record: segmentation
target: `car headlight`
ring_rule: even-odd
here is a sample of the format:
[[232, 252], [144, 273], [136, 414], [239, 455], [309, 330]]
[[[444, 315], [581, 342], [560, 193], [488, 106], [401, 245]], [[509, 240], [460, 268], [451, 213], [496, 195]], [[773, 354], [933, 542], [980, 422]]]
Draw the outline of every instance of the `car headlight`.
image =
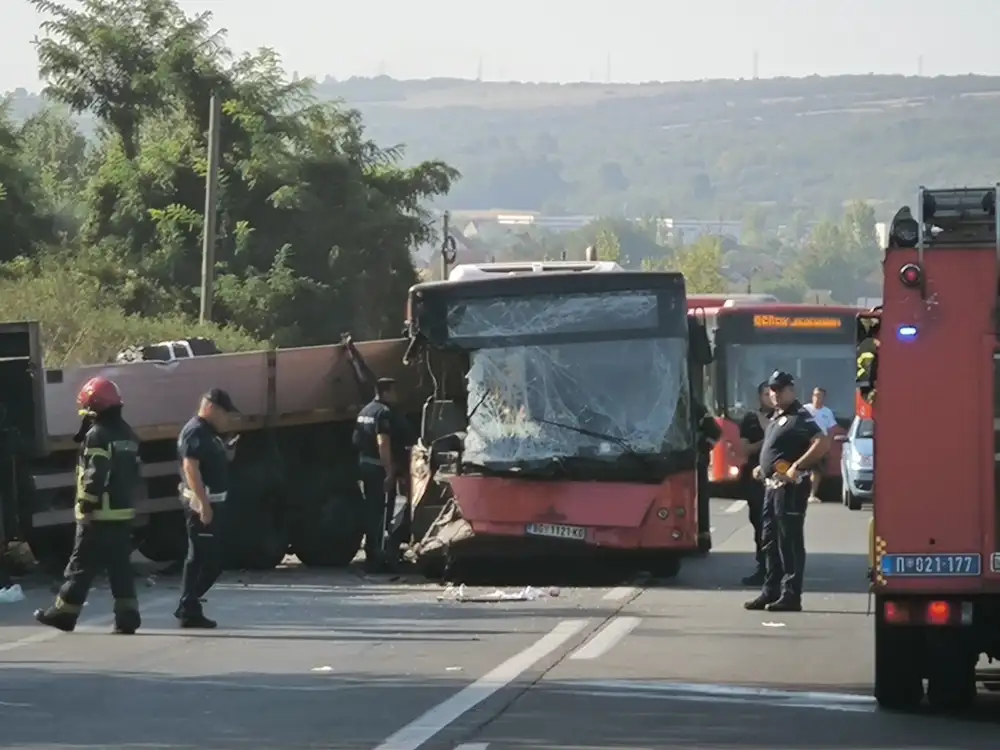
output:
[[849, 467], [856, 470], [869, 470], [873, 468], [873, 457], [854, 453], [849, 459]]

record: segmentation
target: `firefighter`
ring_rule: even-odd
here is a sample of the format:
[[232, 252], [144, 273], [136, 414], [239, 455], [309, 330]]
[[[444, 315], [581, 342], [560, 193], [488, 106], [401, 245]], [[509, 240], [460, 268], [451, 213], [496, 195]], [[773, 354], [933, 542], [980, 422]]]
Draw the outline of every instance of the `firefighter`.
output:
[[867, 335], [859, 342], [857, 357], [857, 372], [856, 379], [859, 390], [863, 399], [870, 404], [874, 403], [878, 370], [878, 353], [880, 329], [880, 321], [876, 320], [867, 327]]
[[389, 377], [377, 380], [375, 398], [360, 411], [356, 421], [353, 442], [359, 453], [359, 466], [366, 506], [365, 547], [365, 567], [368, 572], [377, 572], [396, 562], [386, 540], [394, 516], [398, 479], [406, 469], [406, 449], [408, 442], [408, 432], [401, 417], [393, 409], [396, 399], [395, 381]]
[[75, 501], [76, 531], [74, 547], [65, 571], [65, 580], [54, 603], [48, 609], [35, 611], [36, 621], [66, 632], [73, 631], [96, 574], [106, 568], [114, 603], [114, 634], [134, 634], [141, 623], [130, 557], [132, 550], [132, 522], [135, 516], [134, 499], [142, 481], [138, 439], [122, 415], [123, 402], [118, 386], [106, 377], [95, 377], [85, 383], [76, 397], [83, 420], [76, 439], [80, 444]]
[[766, 574], [760, 595], [744, 604], [745, 609], [784, 612], [800, 612], [805, 560], [804, 522], [810, 491], [809, 472], [826, 456], [830, 441], [796, 397], [794, 377], [787, 372], [775, 371], [768, 382], [776, 409], [766, 428], [760, 451], [759, 465], [754, 469], [754, 476], [766, 485], [762, 513], [762, 543], [766, 557]]

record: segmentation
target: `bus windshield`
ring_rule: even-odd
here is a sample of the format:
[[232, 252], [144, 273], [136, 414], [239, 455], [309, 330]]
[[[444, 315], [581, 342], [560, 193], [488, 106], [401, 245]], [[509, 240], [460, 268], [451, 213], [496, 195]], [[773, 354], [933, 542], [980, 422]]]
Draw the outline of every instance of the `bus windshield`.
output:
[[617, 461], [625, 452], [658, 456], [694, 448], [691, 425], [686, 311], [683, 306], [683, 293], [630, 290], [624, 291], [515, 296], [461, 301], [448, 310], [449, 337], [454, 341], [473, 341], [466, 387], [470, 412], [464, 455], [466, 462], [502, 468], [529, 462], [550, 462], [568, 458]]
[[480, 404], [470, 418], [465, 448], [465, 460], [484, 465], [578, 457], [615, 460], [626, 451], [650, 455], [693, 448], [693, 437], [689, 422], [690, 394], [687, 371], [686, 340], [657, 338], [623, 341], [604, 341], [485, 349], [474, 352], [468, 378], [468, 398], [471, 409]]
[[787, 343], [745, 344], [728, 344], [725, 358], [726, 402], [731, 418], [738, 419], [747, 411], [756, 407], [758, 385], [777, 369], [792, 373], [796, 379], [796, 391], [801, 402], [806, 404], [811, 398], [812, 390], [817, 386], [826, 389], [826, 404], [838, 419], [852, 419], [855, 409], [856, 353], [854, 343], [801, 344], [791, 342]]

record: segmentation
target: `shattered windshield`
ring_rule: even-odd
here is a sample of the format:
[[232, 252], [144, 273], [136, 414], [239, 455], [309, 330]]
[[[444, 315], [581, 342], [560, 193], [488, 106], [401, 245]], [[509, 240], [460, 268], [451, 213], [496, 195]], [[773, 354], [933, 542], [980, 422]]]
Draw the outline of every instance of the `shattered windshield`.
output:
[[733, 418], [737, 419], [748, 410], [756, 407], [758, 385], [777, 369], [792, 373], [796, 379], [796, 391], [800, 401], [805, 404], [810, 400], [813, 389], [818, 386], [826, 390], [826, 404], [838, 418], [852, 419], [855, 409], [856, 350], [853, 343], [805, 344], [787, 343], [766, 344], [731, 344], [726, 347], [725, 367], [726, 371], [726, 402]]
[[[692, 441], [688, 418], [689, 404], [685, 340], [676, 339], [642, 339], [486, 349], [473, 353], [468, 378], [469, 404], [481, 404], [470, 419], [465, 448], [465, 461], [484, 465], [567, 457], [617, 458], [629, 450], [642, 454], [655, 454], [690, 448]], [[583, 435], [573, 427], [593, 433]]]

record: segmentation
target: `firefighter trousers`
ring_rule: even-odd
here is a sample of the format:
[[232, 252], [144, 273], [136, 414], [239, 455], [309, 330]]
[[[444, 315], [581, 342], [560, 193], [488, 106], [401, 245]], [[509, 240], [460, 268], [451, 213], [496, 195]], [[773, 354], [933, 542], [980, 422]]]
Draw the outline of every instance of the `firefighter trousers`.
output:
[[74, 547], [65, 570], [65, 582], [59, 590], [54, 610], [78, 617], [86, 600], [95, 577], [103, 571], [107, 572], [110, 587], [114, 602], [114, 611], [117, 621], [130, 620], [138, 613], [138, 603], [133, 573], [130, 559], [132, 551], [132, 523], [123, 521], [85, 521], [77, 523]]

